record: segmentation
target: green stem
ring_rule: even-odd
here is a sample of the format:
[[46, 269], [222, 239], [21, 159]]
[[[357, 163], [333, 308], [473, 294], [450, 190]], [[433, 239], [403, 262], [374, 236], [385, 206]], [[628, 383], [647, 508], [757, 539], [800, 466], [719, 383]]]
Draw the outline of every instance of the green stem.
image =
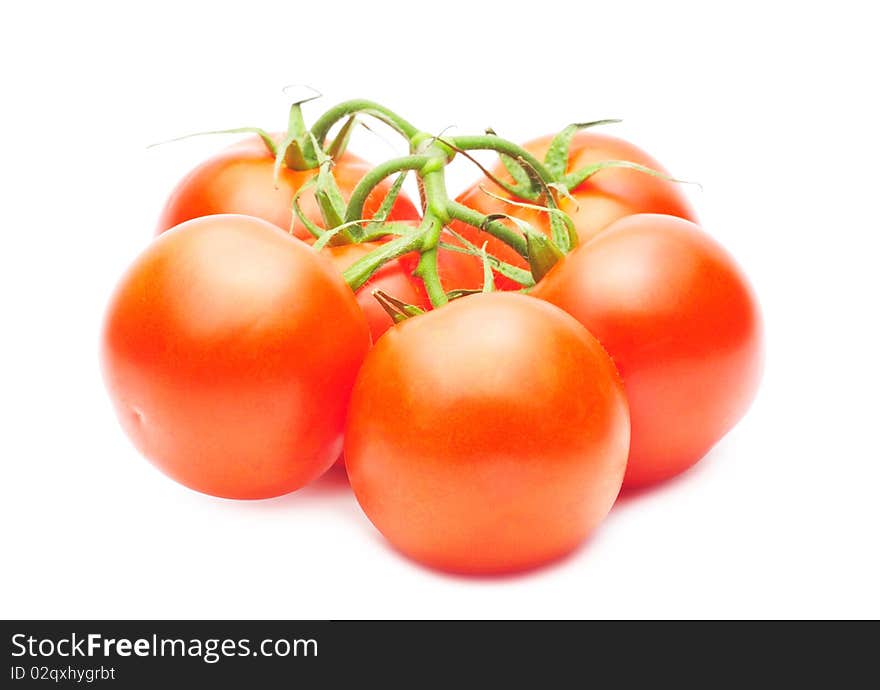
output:
[[514, 143], [495, 135], [480, 135], [478, 136], [457, 136], [449, 138], [450, 142], [462, 150], [492, 150], [509, 156], [515, 159], [520, 157], [539, 174], [545, 181], [550, 182], [556, 181], [555, 177], [547, 170], [546, 166], [526, 150]]
[[445, 178], [445, 171], [446, 160], [441, 156], [431, 156], [427, 163], [420, 168], [420, 177], [423, 183], [426, 202], [426, 215], [431, 214], [439, 221], [441, 227], [436, 230], [436, 241], [439, 241], [440, 230], [450, 219], [448, 210], [451, 203], [446, 189]]
[[439, 147], [431, 146], [425, 151], [430, 158], [420, 169], [419, 174], [423, 184], [426, 203], [423, 225], [425, 232], [420, 249], [420, 258], [414, 274], [422, 279], [431, 304], [435, 308], [446, 304], [449, 299], [439, 277], [438, 260], [438, 246], [444, 225], [449, 221], [448, 206], [450, 202], [445, 183], [445, 166], [447, 162], [447, 152]]
[[420, 247], [420, 260], [413, 274], [422, 279], [431, 304], [435, 308], [448, 303], [448, 298], [439, 276], [438, 263], [438, 248], [440, 235], [443, 227], [443, 222], [429, 211], [425, 218], [426, 223], [431, 223], [427, 228]]
[[386, 263], [421, 248], [422, 241], [430, 228], [424, 227], [411, 234], [399, 237], [386, 243], [357, 261], [346, 269], [343, 273], [343, 277], [347, 284], [355, 291], [362, 287], [379, 268]]
[[489, 221], [488, 217], [449, 198], [445, 184], [445, 167], [454, 154], [454, 149], [469, 150], [492, 150], [522, 161], [547, 183], [556, 180], [542, 163], [526, 150], [511, 142], [493, 135], [452, 137], [445, 141], [421, 131], [395, 113], [372, 101], [351, 100], [331, 108], [314, 123], [311, 132], [321, 147], [334, 123], [360, 112], [371, 115], [389, 125], [408, 139], [413, 154], [387, 161], [370, 170], [353, 190], [346, 210], [344, 222], [349, 223], [363, 219], [364, 205], [369, 195], [383, 180], [398, 172], [416, 170], [425, 208], [423, 222], [416, 231], [393, 239], [353, 264], [342, 274], [353, 291], [361, 288], [382, 265], [413, 251], [421, 253], [415, 273], [423, 282], [432, 305], [437, 307], [447, 303], [449, 298], [442, 284], [438, 270], [438, 253], [443, 226], [455, 219], [487, 232], [509, 245], [521, 256], [528, 257], [527, 239], [520, 233], [497, 220]]
[[312, 127], [312, 134], [322, 147], [330, 130], [336, 122], [352, 114], [361, 113], [371, 115], [393, 128], [408, 139], [412, 139], [419, 131], [416, 127], [389, 109], [375, 102], [364, 99], [355, 99], [338, 104], [327, 111], [316, 120]]
[[364, 205], [370, 193], [385, 179], [394, 173], [406, 170], [419, 170], [432, 158], [427, 155], [413, 155], [387, 161], [370, 170], [359, 182], [352, 192], [346, 211], [345, 221], [348, 222], [362, 219]]
[[526, 239], [523, 235], [505, 225], [499, 221], [486, 222], [486, 216], [457, 202], [449, 202], [446, 207], [450, 217], [482, 230], [494, 236], [507, 244], [521, 256], [525, 258], [528, 256]]

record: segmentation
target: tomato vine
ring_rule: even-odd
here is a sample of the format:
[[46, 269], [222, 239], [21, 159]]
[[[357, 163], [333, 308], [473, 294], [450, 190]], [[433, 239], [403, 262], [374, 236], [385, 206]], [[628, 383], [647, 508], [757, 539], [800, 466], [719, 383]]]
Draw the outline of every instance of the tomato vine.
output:
[[[607, 160], [568, 173], [569, 147], [577, 130], [618, 121], [611, 119], [568, 125], [553, 138], [543, 162], [524, 148], [488, 130], [480, 135], [439, 136], [426, 132], [385, 106], [367, 99], [347, 100], [328, 109], [307, 129], [301, 106], [312, 97], [291, 105], [286, 133], [279, 143], [263, 130], [251, 127], [225, 131], [255, 132], [260, 137], [275, 161], [274, 170], [276, 181], [283, 167], [296, 171], [316, 171], [293, 198], [293, 214], [315, 238], [315, 248], [393, 238], [352, 264], [344, 273], [345, 281], [357, 291], [385, 264], [415, 251], [421, 255], [414, 272], [422, 281], [431, 304], [435, 308], [458, 296], [458, 290], [445, 290], [438, 271], [437, 253], [441, 250], [462, 253], [481, 258], [485, 266], [525, 289], [531, 288], [564, 255], [577, 245], [578, 237], [573, 222], [559, 207], [559, 200], [600, 170], [613, 167], [628, 168], [668, 179], [664, 174], [628, 160]], [[334, 160], [343, 155], [356, 121], [363, 116], [379, 120], [405, 139], [410, 153], [381, 163], [367, 172], [352, 191], [346, 204], [333, 177]], [[512, 196], [508, 199], [496, 198], [511, 207], [511, 213], [483, 213], [448, 196], [444, 169], [459, 154], [475, 163], [490, 180]], [[442, 241], [449, 222], [459, 222], [483, 232], [511, 248], [527, 264], [527, 270], [507, 262], [456, 234], [454, 242]], [[415, 228], [388, 220], [388, 213], [400, 192], [406, 174], [417, 175], [422, 204], [422, 222]], [[483, 167], [469, 152], [489, 150], [498, 154], [512, 181], [502, 180]], [[300, 193], [312, 187], [325, 226], [317, 226], [298, 205]], [[549, 214], [549, 236], [515, 215], [516, 206]], [[366, 201], [391, 177], [397, 175], [381, 207], [371, 218], [364, 218]]]

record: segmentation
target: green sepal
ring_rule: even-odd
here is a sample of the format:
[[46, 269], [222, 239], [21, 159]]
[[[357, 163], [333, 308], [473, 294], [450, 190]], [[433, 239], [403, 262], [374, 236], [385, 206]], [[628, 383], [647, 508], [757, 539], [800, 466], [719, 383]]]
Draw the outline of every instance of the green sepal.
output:
[[553, 138], [545, 156], [544, 164], [555, 180], [561, 179], [565, 175], [568, 165], [571, 141], [578, 131], [588, 128], [607, 124], [620, 123], [620, 119], [603, 119], [584, 123], [576, 123], [569, 125], [562, 130]]
[[501, 161], [508, 173], [513, 177], [515, 184], [511, 185], [504, 183], [502, 186], [509, 192], [520, 198], [535, 200], [540, 192], [535, 187], [526, 171], [519, 161], [506, 154], [500, 154]]
[[273, 157], [277, 155], [277, 149], [274, 141], [269, 133], [261, 128], [253, 127], [241, 127], [229, 129], [198, 132], [151, 144], [146, 148], [153, 148], [165, 144], [180, 141], [199, 136], [222, 134], [229, 134], [252, 133], [257, 134], [263, 142], [267, 149]]
[[[287, 134], [278, 147], [275, 157], [273, 168], [273, 180], [277, 188], [282, 167], [284, 167], [288, 159], [288, 153], [295, 144], [294, 138]], [[304, 164], [304, 159], [301, 158], [301, 151], [297, 143], [296, 149], [292, 155], [295, 160], [298, 156], [300, 161]], [[296, 169], [304, 169], [302, 168], [293, 168]]]
[[643, 165], [629, 161], [621, 160], [606, 160], [583, 168], [566, 175], [562, 178], [562, 182], [569, 190], [573, 190], [593, 175], [604, 169], [613, 168], [624, 168], [638, 171], [667, 181], [684, 184], [696, 184], [691, 182], [674, 178], [666, 174]]
[[[333, 207], [326, 190], [322, 191], [320, 187], [321, 183], [320, 177], [322, 172], [329, 164], [322, 166], [318, 174], [308, 179], [295, 193], [292, 202], [293, 211], [295, 215], [306, 228], [316, 239], [314, 246], [317, 251], [330, 244], [335, 246], [351, 243], [355, 241], [350, 231], [351, 228], [359, 226], [360, 221], [349, 223], [340, 222], [333, 224], [327, 221], [335, 220], [325, 212], [325, 206], [329, 206], [331, 214]], [[315, 192], [315, 196], [324, 221], [329, 229], [319, 227], [306, 216], [298, 202], [303, 192], [313, 187], [318, 187]], [[328, 172], [330, 183], [325, 179], [324, 183], [335, 185], [335, 181]], [[293, 235], [293, 222], [289, 231]]]
[[356, 223], [349, 223], [342, 227], [345, 222], [346, 204], [344, 197], [339, 189], [332, 172], [333, 160], [321, 150], [311, 132], [307, 132], [306, 137], [312, 143], [319, 166], [316, 185], [315, 196], [327, 231], [335, 231], [333, 237], [334, 244], [342, 244], [355, 242], [360, 233], [360, 226]]
[[343, 224], [345, 216], [346, 203], [330, 169], [330, 163], [321, 163], [317, 177], [315, 195], [326, 229], [330, 230]]
[[554, 182], [547, 185], [551, 190], [567, 199], [571, 202], [577, 207], [579, 206], [576, 198], [572, 194], [568, 188], [564, 186], [561, 182]]
[[478, 294], [480, 294], [484, 291], [480, 289], [468, 289], [463, 288], [459, 289], [455, 289], [451, 290], [446, 293], [449, 300], [452, 301], [463, 297]]
[[[313, 160], [308, 159], [302, 145], [298, 140], [286, 138], [282, 144], [283, 154], [280, 158], [283, 165], [292, 170], [305, 170], [314, 168]], [[281, 167], [278, 157], [276, 157], [276, 172], [280, 172]], [[275, 179], [277, 182], [277, 173]]]
[[[506, 220], [513, 222], [524, 236], [535, 234], [541, 234], [528, 222], [511, 215], [503, 213], [493, 213], [486, 216], [483, 225], [480, 229], [485, 231], [486, 225], [495, 221]], [[515, 204], [520, 205], [520, 202], [510, 202]]]
[[354, 243], [348, 236], [342, 235], [345, 231], [356, 227], [360, 229], [362, 223], [366, 222], [369, 230], [360, 234], [354, 242], [361, 243], [379, 240], [390, 235], [397, 237], [410, 234], [418, 230], [402, 223], [374, 223], [373, 221], [356, 220], [346, 222], [329, 230], [323, 231], [321, 235], [312, 246], [319, 251], [328, 245], [335, 246]]
[[406, 170], [397, 176], [379, 208], [372, 218], [371, 221], [381, 222], [386, 220], [398, 198], [406, 178]]
[[333, 246], [338, 246], [355, 243], [350, 234], [345, 232], [350, 228], [359, 224], [359, 222], [354, 222], [344, 223], [329, 230], [324, 231], [322, 234], [312, 245], [315, 250], [319, 251], [328, 245]]
[[[395, 236], [403, 236], [417, 233], [419, 229], [405, 223], [399, 222], [384, 222], [380, 223], [373, 220], [368, 220], [364, 226], [362, 235], [359, 238], [359, 242], [367, 242], [379, 240], [390, 235]], [[365, 221], [358, 220], [352, 222], [360, 224]]]
[[284, 165], [293, 170], [310, 170], [319, 166], [320, 160], [311, 134], [305, 124], [301, 108], [302, 103], [312, 100], [318, 96], [291, 104], [287, 131], [284, 139], [277, 149], [273, 173], [276, 184], [280, 174], [281, 168]]
[[567, 225], [563, 219], [556, 211], [559, 211], [553, 191], [549, 188], [547, 184], [535, 170], [529, 166], [524, 168], [529, 175], [534, 185], [539, 188], [541, 195], [545, 202], [547, 208], [552, 211], [549, 215], [549, 219], [553, 241], [564, 252], [571, 250], [570, 236]]
[[[314, 223], [304, 214], [299, 204], [299, 199], [303, 192], [310, 188], [314, 187], [316, 183], [316, 176], [313, 176], [300, 186], [295, 193], [292, 200], [292, 208], [295, 215], [303, 224], [309, 233], [319, 240], [325, 234], [325, 230]], [[294, 223], [292, 220], [289, 231], [293, 235]]]
[[[525, 236], [527, 249], [527, 258], [529, 262], [531, 275], [537, 283], [565, 252], [554, 241], [537, 231], [527, 222], [512, 216], [501, 214], [492, 214], [487, 217], [487, 222], [501, 218], [505, 218], [515, 223]], [[555, 217], [562, 223], [560, 215], [567, 217], [563, 212], [557, 209], [552, 209], [558, 213], [550, 213], [551, 223]], [[563, 230], [563, 236], [567, 239], [569, 234]]]
[[[534, 281], [529, 271], [500, 260], [489, 253], [488, 260], [495, 272], [523, 286], [530, 286], [534, 285]], [[479, 249], [476, 249], [476, 253], [466, 248], [446, 242], [440, 242], [437, 246], [441, 249], [469, 255], [479, 256]], [[482, 292], [482, 290], [477, 290], [474, 292]]]
[[[557, 206], [555, 199], [549, 187], [545, 185], [543, 197], [548, 202], [546, 206], [514, 201], [494, 194], [486, 189], [481, 188], [483, 192], [497, 199], [518, 207], [532, 209], [549, 214], [551, 233], [554, 241], [561, 250], [566, 253], [578, 245], [579, 241], [577, 231], [571, 218]], [[515, 222], [522, 229], [524, 222], [515, 217], [504, 214], [493, 214], [488, 219], [493, 220], [495, 216], [505, 217]], [[526, 223], [525, 227], [535, 232], [533, 228]], [[535, 175], [539, 181], [540, 176]]]
[[302, 103], [309, 101], [314, 99], [310, 98], [303, 101], [297, 102], [292, 104], [289, 114], [287, 134], [297, 145], [304, 160], [312, 164], [310, 168], [316, 163], [320, 162], [316, 155], [315, 147], [312, 141], [310, 132], [305, 123], [304, 117], [302, 113]]
[[[357, 290], [364, 285], [381, 265], [408, 252], [402, 249], [413, 250], [411, 237], [403, 235], [383, 244], [368, 255], [359, 259], [343, 271], [343, 279], [353, 290]], [[367, 273], [363, 271], [365, 264], [371, 268]]]
[[526, 239], [528, 250], [528, 260], [531, 272], [533, 277], [536, 282], [540, 281], [565, 254], [547, 237], [542, 235], [527, 235]]
[[326, 154], [335, 160], [344, 153], [347, 147], [353, 130], [357, 122], [357, 117], [353, 114], [345, 122], [330, 144], [326, 149]]
[[482, 292], [493, 292], [495, 289], [494, 273], [489, 260], [489, 256], [486, 249], [488, 243], [486, 241], [481, 248], [481, 257], [483, 268], [483, 283]]
[[396, 324], [411, 318], [426, 313], [423, 309], [415, 305], [406, 303], [396, 298], [381, 290], [376, 290], [372, 291], [372, 295]]
[[[523, 199], [536, 200], [539, 194], [525, 168], [525, 163], [508, 155], [501, 153], [499, 157], [503, 165], [514, 181], [513, 185], [498, 179], [486, 170], [474, 159], [469, 156], [494, 182], [513, 195]], [[493, 128], [486, 128], [485, 133], [491, 136], [498, 136]]]

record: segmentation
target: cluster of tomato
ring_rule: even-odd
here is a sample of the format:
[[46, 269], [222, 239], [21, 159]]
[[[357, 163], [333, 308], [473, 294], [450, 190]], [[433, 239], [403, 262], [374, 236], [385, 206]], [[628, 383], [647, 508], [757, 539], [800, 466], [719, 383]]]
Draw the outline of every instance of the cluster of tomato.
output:
[[[127, 271], [111, 300], [103, 336], [103, 365], [108, 388], [123, 426], [143, 454], [180, 483], [208, 494], [239, 499], [266, 498], [297, 490], [343, 458], [351, 485], [366, 515], [397, 548], [426, 565], [461, 572], [500, 572], [533, 567], [569, 552], [606, 516], [621, 489], [663, 481], [696, 463], [743, 416], [757, 389], [762, 359], [761, 322], [755, 297], [733, 258], [699, 227], [681, 187], [647, 154], [623, 140], [590, 131], [575, 133], [568, 148], [567, 171], [608, 160], [628, 161], [662, 173], [654, 176], [623, 166], [601, 170], [559, 197], [559, 208], [570, 216], [580, 241], [529, 289], [487, 269], [486, 255], [528, 271], [529, 262], [494, 235], [454, 219], [445, 231], [483, 248], [483, 259], [469, 252], [439, 251], [439, 279], [457, 298], [433, 309], [418, 269], [418, 251], [389, 260], [354, 292], [343, 279], [342, 271], [383, 245], [384, 239], [314, 248], [302, 218], [321, 223], [319, 202], [307, 186], [315, 171], [276, 167], [276, 156], [255, 136], [200, 164], [178, 184], [161, 215], [157, 237]], [[510, 203], [501, 165], [455, 200], [486, 217], [514, 214], [550, 237], [550, 213]], [[350, 153], [342, 153], [333, 159], [332, 176], [346, 199], [371, 167]], [[387, 212], [387, 220], [419, 226], [421, 211], [401, 193]], [[377, 289], [414, 308], [410, 319], [393, 319], [374, 296]], [[381, 208], [390, 190], [385, 181], [367, 196], [364, 217]], [[539, 160], [552, 144], [549, 136], [523, 146]], [[298, 193], [299, 215], [290, 210]]]

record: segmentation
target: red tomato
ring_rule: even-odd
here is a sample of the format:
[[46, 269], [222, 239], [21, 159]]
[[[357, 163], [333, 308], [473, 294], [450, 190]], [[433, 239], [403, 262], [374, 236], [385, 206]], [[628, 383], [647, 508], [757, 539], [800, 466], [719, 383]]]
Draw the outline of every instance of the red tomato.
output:
[[[430, 309], [431, 305], [422, 280], [413, 275], [420, 257], [419, 252], [412, 252], [381, 267], [364, 286], [357, 291], [357, 299], [368, 319], [373, 343], [393, 325], [393, 321], [372, 294], [374, 290], [381, 290], [398, 299], [426, 310]], [[481, 260], [476, 257], [440, 249], [438, 253], [438, 272], [445, 289], [481, 289], [483, 280], [483, 270]], [[375, 249], [381, 246], [381, 242], [365, 243], [327, 247], [323, 249], [341, 272]], [[455, 241], [444, 235], [442, 241]]]
[[[260, 139], [254, 136], [228, 148], [200, 164], [181, 180], [172, 192], [160, 217], [157, 228], [158, 234], [187, 220], [212, 214], [233, 213], [255, 216], [271, 222], [286, 231], [290, 231], [292, 216], [292, 199], [297, 190], [315, 174], [315, 170], [297, 171], [282, 167], [276, 187], [273, 177], [274, 159]], [[336, 161], [333, 170], [336, 181], [346, 200], [359, 181], [371, 167], [366, 161], [346, 152]], [[401, 193], [393, 207], [389, 219], [394, 220], [418, 219], [418, 212], [409, 199]], [[312, 188], [301, 195], [299, 202], [306, 216], [314, 223], [324, 226]], [[364, 209], [365, 216], [370, 217], [379, 209], [391, 186], [386, 180], [368, 196]], [[306, 240], [312, 237], [297, 218], [292, 232], [298, 237]]]
[[607, 513], [618, 494], [625, 467], [629, 437], [627, 407], [622, 385], [612, 362], [597, 341], [576, 321], [555, 307], [518, 293], [488, 293], [462, 298], [441, 309], [407, 320], [389, 331], [369, 352], [355, 385], [345, 435], [346, 466], [354, 493], [368, 517], [393, 545], [418, 561], [445, 570], [471, 573], [507, 572], [537, 566], [573, 550]]
[[635, 215], [616, 222], [595, 239], [573, 251], [552, 269], [530, 294], [560, 306], [587, 327], [611, 354], [624, 380], [631, 412], [632, 443], [624, 487], [644, 485], [674, 476], [699, 460], [744, 415], [756, 392], [762, 366], [762, 327], [757, 301], [745, 277], [730, 255], [716, 242], [689, 221], [662, 215]]
[[[581, 243], [586, 242], [619, 218], [638, 213], [662, 213], [696, 221], [696, 215], [679, 184], [638, 171], [622, 168], [608, 168], [598, 172], [571, 191], [576, 203], [562, 198], [559, 207], [572, 217]], [[624, 140], [592, 131], [583, 131], [576, 134], [571, 143], [567, 172], [573, 172], [589, 165], [608, 160], [626, 160], [666, 173], [664, 168], [644, 151]], [[509, 204], [491, 197], [480, 189], [480, 185], [499, 196], [510, 198], [508, 193], [486, 178], [459, 195], [458, 201], [484, 214], [503, 213], [518, 217], [549, 235], [550, 227], [547, 214]], [[526, 261], [503, 242], [466, 224], [453, 222], [454, 229], [479, 246], [488, 241], [487, 251], [514, 265], [525, 267]], [[525, 149], [542, 161], [553, 137], [549, 135], [524, 144]], [[521, 286], [500, 275], [496, 284], [503, 289], [517, 289]], [[513, 181], [500, 163], [493, 171], [496, 176], [507, 181]]]
[[110, 303], [104, 328], [102, 358], [106, 384], [122, 425], [140, 451], [175, 480], [198, 491], [227, 498], [266, 498], [296, 490], [328, 469], [340, 452], [347, 403], [354, 378], [370, 343], [366, 320], [356, 301], [332, 264], [301, 242], [261, 219], [238, 215], [217, 215], [190, 221], [156, 239], [137, 259], [122, 279]]

